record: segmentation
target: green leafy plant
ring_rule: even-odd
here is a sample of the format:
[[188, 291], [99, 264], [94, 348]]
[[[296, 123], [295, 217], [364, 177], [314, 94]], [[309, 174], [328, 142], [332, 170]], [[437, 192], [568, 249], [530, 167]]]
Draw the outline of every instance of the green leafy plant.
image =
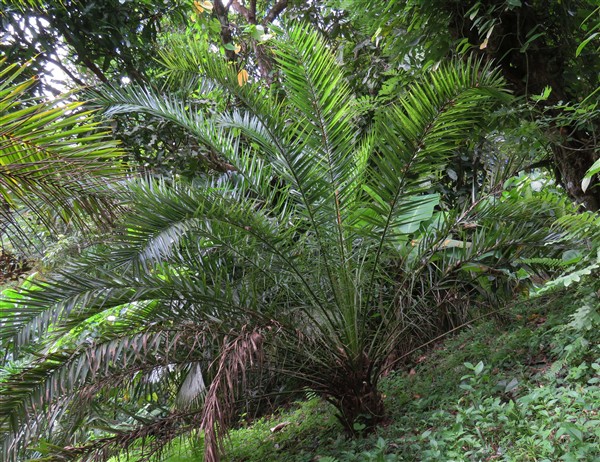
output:
[[32, 233], [32, 225], [18, 217], [31, 215], [42, 223], [37, 228], [53, 229], [57, 223], [85, 228], [92, 222], [101, 225], [114, 221], [117, 209], [115, 200], [117, 180], [122, 180], [126, 173], [125, 165], [121, 161], [122, 152], [118, 148], [117, 143], [109, 139], [106, 132], [90, 111], [82, 110], [82, 103], [70, 101], [67, 97], [50, 102], [30, 98], [27, 92], [36, 82], [35, 78], [23, 80], [20, 76], [26, 71], [27, 66], [7, 65], [4, 59], [0, 59], [0, 197], [2, 201], [0, 212], [3, 222], [0, 232], [19, 237], [27, 243], [27, 233]]
[[[17, 308], [4, 310], [1, 337], [13, 348], [37, 348], [36, 356], [0, 382], [0, 421], [6, 460], [16, 458], [43, 434], [61, 442], [61, 456], [93, 458], [147, 439], [144, 452], [159, 451], [169, 441], [198, 427], [202, 431], [206, 460], [218, 460], [225, 432], [242, 399], [259, 402], [261, 396], [308, 389], [335, 405], [341, 423], [350, 434], [371, 432], [384, 418], [386, 408], [378, 385], [382, 372], [391, 366], [397, 346], [427, 338], [437, 319], [460, 309], [454, 295], [473, 290], [514, 248], [546, 242], [552, 207], [531, 213], [527, 202], [503, 201], [484, 193], [464, 210], [439, 211], [440, 197], [428, 189], [455, 150], [471, 133], [486, 130], [488, 110], [507, 97], [497, 73], [475, 61], [445, 65], [412, 86], [403, 99], [378, 111], [371, 131], [358, 137], [354, 125], [361, 112], [328, 43], [305, 26], [282, 31], [275, 50], [282, 79], [277, 88], [267, 89], [239, 80], [237, 70], [210, 56], [203, 68], [208, 78], [243, 104], [241, 109], [209, 118], [188, 109], [184, 102], [140, 88], [108, 90], [104, 100], [109, 114], [140, 111], [185, 127], [202, 144], [226, 161], [229, 170], [218, 176], [185, 181], [142, 182], [130, 188], [129, 214], [111, 245], [89, 253], [35, 290]], [[63, 342], [96, 316], [114, 317], [85, 342]], [[93, 411], [110, 435], [88, 440], [71, 436], [90, 427], [78, 424]], [[133, 423], [116, 428], [107, 416], [121, 413], [133, 417]], [[137, 412], [146, 403], [156, 410], [151, 416]]]

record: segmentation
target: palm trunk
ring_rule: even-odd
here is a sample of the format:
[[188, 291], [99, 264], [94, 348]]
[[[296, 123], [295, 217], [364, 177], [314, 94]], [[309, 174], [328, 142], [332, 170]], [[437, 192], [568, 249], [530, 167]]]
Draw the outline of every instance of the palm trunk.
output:
[[382, 394], [377, 390], [377, 383], [372, 380], [373, 372], [371, 362], [364, 356], [360, 364], [347, 364], [335, 373], [329, 385], [322, 393], [338, 410], [337, 416], [349, 435], [355, 436], [368, 434], [378, 426], [384, 419], [385, 411]]
[[385, 415], [385, 411], [382, 394], [378, 391], [376, 386], [367, 382], [363, 382], [349, 389], [337, 400], [335, 404], [339, 412], [338, 417], [348, 434], [355, 436], [368, 434], [374, 430], [382, 421]]

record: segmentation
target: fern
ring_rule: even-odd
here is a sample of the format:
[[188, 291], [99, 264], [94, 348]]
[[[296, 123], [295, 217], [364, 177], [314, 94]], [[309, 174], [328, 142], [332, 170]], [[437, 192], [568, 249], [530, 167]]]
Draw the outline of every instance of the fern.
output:
[[534, 257], [532, 258], [524, 258], [519, 260], [519, 264], [520, 263], [527, 265], [533, 268], [542, 270], [547, 269], [555, 270], [562, 269], [566, 269], [574, 263], [571, 259], [566, 261], [562, 259], [545, 257]]
[[552, 381], [556, 379], [559, 374], [566, 364], [566, 360], [563, 358], [561, 358], [551, 364], [550, 368], [545, 372], [544, 376], [546, 380], [548, 380]]
[[593, 329], [600, 326], [600, 314], [597, 304], [586, 304], [580, 307], [576, 312], [571, 315], [571, 320], [567, 326], [569, 328], [575, 331], [580, 332]]
[[[537, 294], [543, 294], [553, 290], [559, 290], [577, 283], [596, 273], [600, 265], [600, 217], [596, 213], [584, 212], [565, 214], [556, 220], [554, 227], [559, 233], [553, 244], [567, 243], [571, 246], [576, 245], [581, 246], [581, 256], [576, 259], [567, 259], [554, 266], [558, 261], [551, 260], [532, 262], [534, 264], [546, 264], [551, 268], [564, 270], [561, 275], [548, 282]], [[582, 291], [584, 297], [592, 289], [588, 288]]]

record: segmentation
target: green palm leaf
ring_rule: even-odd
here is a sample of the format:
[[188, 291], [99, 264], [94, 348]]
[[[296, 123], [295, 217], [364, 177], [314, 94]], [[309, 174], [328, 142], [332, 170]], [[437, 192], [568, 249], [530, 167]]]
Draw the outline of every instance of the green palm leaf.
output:
[[59, 351], [48, 353], [19, 368], [0, 382], [0, 433], [3, 433], [4, 460], [11, 460], [17, 451], [28, 447], [56, 423], [64, 419], [79, 406], [90, 406], [92, 396], [115, 387], [120, 387], [133, 396], [167, 391], [169, 386], [162, 389], [155, 387], [149, 378], [159, 370], [163, 375], [163, 385], [168, 377], [178, 386], [183, 385], [185, 377], [189, 375], [189, 371], [182, 376], [175, 367], [208, 362], [207, 351], [188, 349], [186, 343], [194, 336], [200, 344], [205, 334], [196, 329], [182, 329], [172, 328], [161, 331], [157, 326], [145, 332], [131, 333], [132, 323], [126, 323], [90, 344], [74, 349], [64, 345]]
[[126, 171], [120, 159], [122, 154], [114, 141], [108, 141], [106, 130], [97, 122], [93, 121], [91, 112], [81, 110], [82, 103], [59, 100], [50, 103], [27, 99], [26, 92], [35, 83], [33, 79], [16, 84], [23, 69], [15, 65], [7, 66], [0, 60], [0, 192], [5, 204], [2, 213], [5, 219], [13, 219], [12, 211], [23, 205], [50, 227], [57, 218], [65, 223], [78, 225], [83, 227], [92, 220], [99, 224], [115, 219], [114, 201], [116, 181], [123, 178]]

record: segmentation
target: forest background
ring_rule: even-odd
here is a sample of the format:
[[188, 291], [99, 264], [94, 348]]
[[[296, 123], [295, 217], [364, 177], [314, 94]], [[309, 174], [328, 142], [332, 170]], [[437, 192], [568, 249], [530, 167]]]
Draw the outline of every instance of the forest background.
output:
[[[592, 460], [597, 445], [598, 341], [600, 206], [598, 133], [600, 8], [596, 0], [532, 1], [275, 1], [181, 2], [113, 1], [55, 2], [2, 0], [0, 51], [0, 175], [3, 284], [0, 330], [3, 357], [0, 375], [0, 431], [4, 460], [104, 460], [129, 450], [136, 458], [159, 457], [175, 444], [197, 444], [206, 461], [228, 456], [226, 434], [307, 397], [329, 403], [338, 423], [337, 433], [368, 442], [399, 415], [415, 417], [409, 402], [387, 402], [391, 390], [407, 386], [401, 371], [414, 372], [418, 355], [441, 339], [493, 319], [496, 327], [482, 334], [491, 343], [500, 328], [510, 336], [509, 320], [531, 318], [523, 310], [549, 303], [562, 314], [539, 340], [538, 354], [552, 372], [547, 387], [575, 394], [585, 416], [557, 418], [530, 438], [532, 459], [547, 452], [547, 460]], [[378, 439], [372, 452], [336, 452], [329, 460], [386, 460], [387, 456], [437, 460], [524, 460], [498, 442], [463, 432], [465, 420], [474, 419], [473, 433], [485, 418], [468, 414], [454, 433], [442, 435], [431, 422], [416, 434], [427, 450], [408, 438], [391, 448]], [[479, 404], [449, 414], [475, 409], [492, 394], [487, 408], [509, 440], [521, 435], [536, 399], [522, 381], [539, 385], [539, 371], [514, 379], [496, 378], [492, 369], [467, 362], [460, 389]], [[439, 449], [432, 441], [460, 441], [460, 448]]]

